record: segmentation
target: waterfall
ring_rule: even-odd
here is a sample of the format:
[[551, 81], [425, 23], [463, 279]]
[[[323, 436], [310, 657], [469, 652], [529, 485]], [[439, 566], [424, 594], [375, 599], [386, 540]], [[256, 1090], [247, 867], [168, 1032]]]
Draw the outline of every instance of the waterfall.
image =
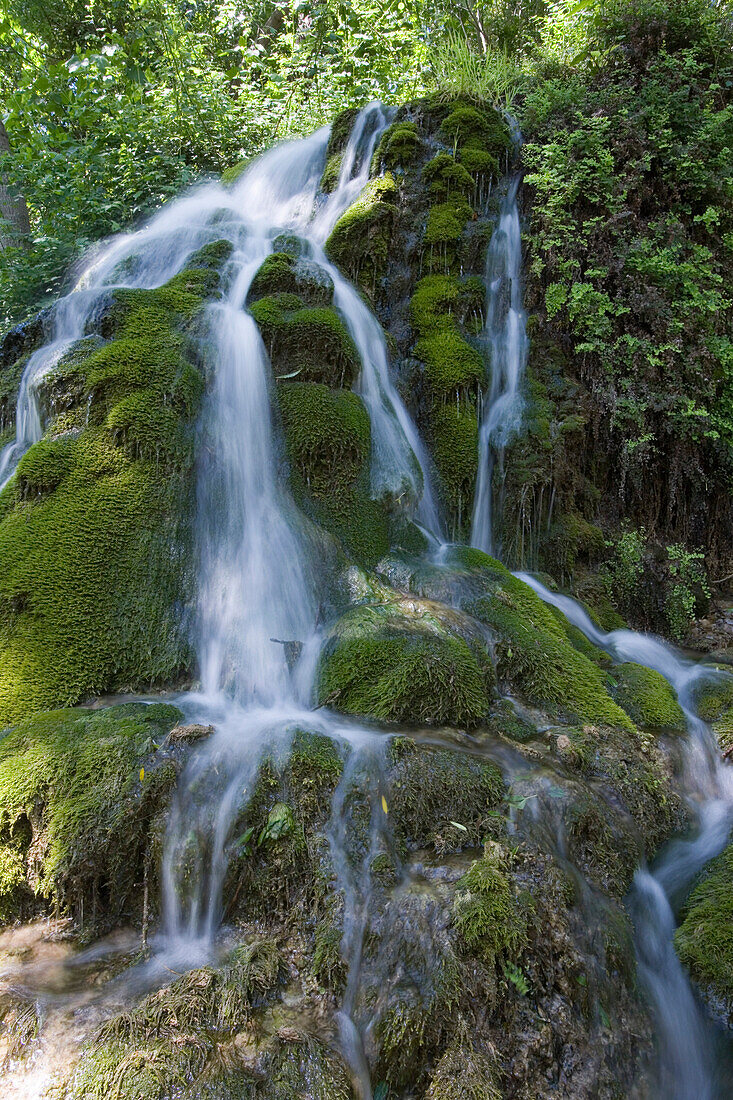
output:
[[733, 772], [721, 760], [714, 734], [696, 713], [693, 698], [694, 685], [703, 679], [723, 675], [681, 657], [673, 648], [657, 638], [624, 629], [604, 633], [574, 599], [554, 593], [526, 572], [516, 574], [547, 603], [559, 609], [587, 638], [619, 662], [633, 661], [660, 672], [675, 689], [689, 727], [683, 755], [683, 781], [689, 805], [698, 812], [698, 832], [693, 838], [672, 842], [652, 869], [637, 869], [629, 903], [635, 927], [635, 943], [639, 973], [652, 1005], [660, 1041], [660, 1067], [662, 1094], [672, 1100], [712, 1100], [717, 1094], [714, 1082], [715, 1059], [710, 1025], [694, 995], [688, 977], [678, 959], [673, 944], [675, 926], [672, 905], [688, 889], [699, 870], [725, 847], [733, 824]]
[[[306, 245], [308, 255], [327, 271], [334, 283], [334, 306], [341, 312], [360, 356], [361, 370], [357, 388], [370, 412], [372, 435], [372, 494], [407, 498], [427, 527], [439, 531], [424, 454], [417, 432], [390, 379], [384, 336], [370, 309], [323, 252], [323, 243], [336, 221], [366, 184], [373, 150], [389, 119], [380, 104], [371, 104], [359, 114], [343, 156], [339, 185], [312, 217], [328, 136], [325, 130], [308, 139], [276, 147], [247, 170], [230, 195], [230, 207], [244, 226], [230, 261], [231, 288], [225, 301], [208, 307], [213, 341], [214, 383], [205, 411], [197, 525], [200, 548], [200, 590], [197, 640], [202, 690], [186, 704], [216, 725], [216, 734], [193, 755], [179, 784], [168, 830], [164, 860], [164, 920], [167, 958], [207, 957], [222, 916], [221, 899], [230, 829], [252, 789], [263, 751], [278, 744], [286, 748], [295, 726], [321, 724], [335, 737], [327, 716], [308, 711], [317, 654], [315, 577], [302, 536], [298, 511], [279, 477], [279, 448], [272, 420], [270, 366], [257, 326], [244, 307], [252, 279], [282, 230], [295, 231]], [[290, 666], [282, 640], [302, 643], [301, 656]]]
[[492, 507], [492, 484], [495, 461], [503, 462], [504, 449], [520, 428], [522, 408], [521, 384], [527, 357], [526, 317], [523, 306], [521, 235], [517, 200], [521, 174], [517, 172], [509, 181], [498, 224], [492, 236], [487, 254], [485, 279], [487, 291], [485, 337], [488, 342], [490, 357], [490, 384], [488, 392], [482, 399], [477, 485], [475, 494], [470, 544], [488, 553], [495, 553]]

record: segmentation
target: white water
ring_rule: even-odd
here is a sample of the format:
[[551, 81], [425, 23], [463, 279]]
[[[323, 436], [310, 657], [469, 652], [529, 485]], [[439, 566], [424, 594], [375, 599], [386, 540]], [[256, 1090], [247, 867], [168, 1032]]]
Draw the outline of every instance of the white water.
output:
[[[372, 420], [372, 493], [404, 502], [432, 532], [440, 530], [419, 437], [391, 381], [383, 333], [370, 310], [323, 252], [322, 243], [336, 220], [366, 183], [373, 149], [389, 119], [378, 104], [361, 112], [343, 156], [340, 185], [311, 220], [328, 134], [324, 130], [305, 141], [289, 143], [262, 157], [247, 171], [231, 193], [230, 207], [243, 224], [230, 263], [231, 286], [226, 300], [208, 308], [213, 338], [214, 385], [207, 402], [199, 484], [200, 591], [197, 639], [202, 691], [185, 703], [191, 714], [216, 725], [216, 733], [196, 751], [179, 782], [169, 822], [163, 864], [164, 929], [158, 940], [157, 965], [172, 969], [210, 958], [221, 921], [224, 878], [237, 846], [231, 831], [251, 796], [264, 752], [286, 752], [295, 728], [319, 729], [338, 740], [361, 744], [373, 742], [375, 735], [308, 708], [318, 652], [316, 578], [297, 511], [280, 475], [280, 452], [272, 418], [271, 369], [257, 326], [244, 308], [251, 281], [280, 231], [293, 230], [306, 243], [308, 257], [321, 265], [334, 282], [334, 304], [344, 318], [361, 359], [358, 387]], [[339, 861], [340, 846], [334, 838], [333, 851], [346, 911], [344, 948], [352, 983], [358, 982], [358, 957], [368, 901], [361, 876], [352, 881]], [[345, 1001], [340, 1018], [344, 1053], [367, 1100], [371, 1092], [358, 1030], [351, 1020], [353, 996]], [[302, 652], [291, 668], [283, 641], [301, 643]], [[333, 820], [341, 814], [336, 795]]]
[[489, 343], [491, 380], [488, 393], [483, 397], [479, 439], [478, 473], [470, 539], [471, 545], [488, 553], [495, 553], [492, 508], [492, 484], [495, 461], [503, 462], [503, 453], [507, 445], [520, 428], [522, 412], [521, 382], [526, 364], [528, 345], [525, 314], [523, 306], [521, 235], [517, 198], [521, 176], [518, 172], [509, 182], [498, 224], [492, 235], [486, 259], [487, 313], [485, 333]]
[[687, 720], [688, 733], [683, 752], [683, 786], [689, 803], [698, 818], [696, 836], [670, 843], [653, 869], [641, 868], [636, 872], [630, 904], [634, 920], [638, 970], [654, 1010], [660, 1044], [660, 1094], [669, 1100], [711, 1100], [720, 1095], [715, 1082], [715, 1059], [709, 1022], [695, 998], [689, 980], [675, 953], [673, 942], [675, 927], [672, 905], [681, 898], [700, 869], [726, 846], [733, 823], [733, 770], [722, 762], [714, 734], [695, 712], [693, 690], [702, 680], [724, 674], [685, 659], [661, 639], [623, 629], [607, 633], [599, 629], [575, 600], [551, 591], [529, 574], [517, 573], [545, 602], [558, 608], [587, 638], [618, 662], [633, 661], [660, 672], [674, 689]]

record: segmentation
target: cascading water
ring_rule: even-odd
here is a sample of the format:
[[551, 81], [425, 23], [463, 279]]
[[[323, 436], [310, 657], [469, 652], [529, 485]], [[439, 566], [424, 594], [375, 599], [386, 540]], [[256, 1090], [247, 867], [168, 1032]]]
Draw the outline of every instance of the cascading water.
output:
[[707, 678], [723, 675], [679, 656], [669, 645], [654, 637], [627, 630], [601, 631], [574, 599], [553, 592], [527, 573], [517, 573], [545, 602], [558, 608], [587, 638], [619, 662], [633, 661], [660, 672], [674, 688], [687, 720], [689, 735], [684, 745], [684, 787], [691, 808], [697, 811], [698, 830], [693, 839], [672, 842], [652, 870], [641, 868], [636, 872], [630, 904], [635, 926], [635, 940], [639, 971], [653, 1006], [660, 1043], [660, 1094], [673, 1100], [711, 1100], [720, 1094], [715, 1084], [715, 1061], [711, 1026], [696, 998], [672, 944], [675, 924], [672, 906], [683, 894], [701, 868], [725, 847], [733, 822], [733, 772], [721, 761], [714, 735], [696, 713], [693, 696], [695, 685]]
[[528, 344], [523, 304], [521, 235], [518, 205], [518, 194], [521, 175], [517, 173], [509, 180], [498, 223], [490, 242], [486, 263], [487, 298], [485, 336], [488, 341], [491, 377], [489, 392], [483, 397], [479, 439], [478, 476], [474, 502], [470, 544], [488, 553], [495, 553], [492, 508], [492, 486], [495, 461], [503, 462], [504, 450], [521, 425], [522, 401], [520, 388], [527, 357]]
[[[217, 720], [216, 738], [196, 755], [180, 784], [171, 823], [165, 863], [166, 929], [171, 946], [208, 950], [220, 918], [220, 892], [226, 867], [225, 842], [263, 747], [277, 737], [286, 738], [309, 701], [313, 670], [306, 659], [318, 651], [312, 644], [317, 615], [314, 580], [298, 530], [297, 510], [278, 478], [278, 450], [272, 424], [268, 358], [256, 325], [243, 308], [253, 276], [272, 247], [272, 239], [285, 229], [296, 231], [308, 245], [309, 255], [328, 271], [335, 287], [334, 303], [343, 315], [362, 361], [359, 389], [370, 412], [373, 441], [372, 484], [375, 495], [410, 496], [414, 504], [423, 499], [420, 515], [433, 530], [439, 528], [418, 435], [389, 378], [384, 336], [367, 306], [323, 253], [321, 242], [367, 181], [373, 149], [389, 118], [378, 103], [362, 110], [344, 153], [339, 185], [310, 222], [329, 132], [276, 148], [245, 173], [229, 200], [242, 222], [239, 245], [231, 260], [232, 285], [226, 302], [210, 306], [215, 382], [206, 413], [206, 442], [199, 486], [200, 572], [200, 607], [197, 643], [203, 690], [194, 705]], [[304, 656], [289, 669], [282, 640], [302, 642]], [[214, 800], [202, 773], [217, 769], [225, 788]], [[201, 859], [209, 859], [209, 871], [202, 872]]]

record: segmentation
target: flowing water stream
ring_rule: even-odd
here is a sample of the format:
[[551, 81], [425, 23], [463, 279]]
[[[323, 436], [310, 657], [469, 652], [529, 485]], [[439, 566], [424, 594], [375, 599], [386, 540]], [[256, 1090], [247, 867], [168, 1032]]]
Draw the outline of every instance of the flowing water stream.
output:
[[521, 388], [528, 348], [523, 300], [521, 235], [518, 204], [518, 196], [521, 174], [516, 172], [508, 180], [497, 227], [493, 233], [487, 253], [485, 278], [487, 291], [485, 335], [489, 345], [490, 381], [488, 393], [483, 396], [480, 420], [478, 470], [470, 539], [471, 545], [488, 553], [496, 553], [493, 510], [493, 475], [496, 462], [503, 468], [505, 448], [520, 429], [523, 402]]

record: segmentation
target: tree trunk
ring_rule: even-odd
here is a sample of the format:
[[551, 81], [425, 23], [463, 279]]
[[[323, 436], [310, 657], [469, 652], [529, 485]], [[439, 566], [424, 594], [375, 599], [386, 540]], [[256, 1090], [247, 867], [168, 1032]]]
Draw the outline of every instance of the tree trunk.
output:
[[[19, 245], [30, 234], [31, 230], [27, 206], [22, 196], [16, 197], [8, 189], [5, 176], [0, 173], [0, 249]], [[0, 118], [0, 154], [10, 153], [10, 145], [4, 125]]]

